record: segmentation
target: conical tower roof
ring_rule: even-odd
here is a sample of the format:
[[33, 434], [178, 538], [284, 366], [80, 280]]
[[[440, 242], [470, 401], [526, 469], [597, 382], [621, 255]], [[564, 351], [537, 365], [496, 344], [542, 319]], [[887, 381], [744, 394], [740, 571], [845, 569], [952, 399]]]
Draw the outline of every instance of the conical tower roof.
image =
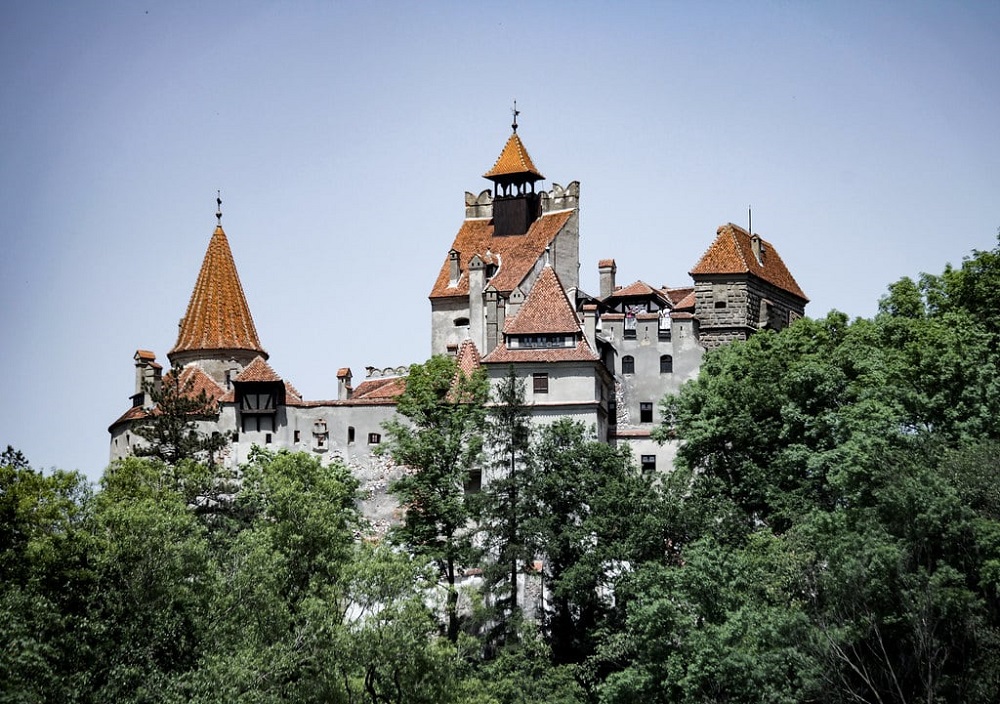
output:
[[228, 241], [222, 227], [218, 224], [212, 236], [185, 315], [181, 321], [177, 341], [168, 356], [185, 352], [219, 350], [232, 350], [252, 352], [266, 359], [268, 355], [261, 346], [236, 268]]
[[544, 179], [543, 175], [537, 170], [521, 140], [515, 131], [510, 136], [492, 169], [484, 174], [484, 178], [496, 181], [519, 181], [532, 182]]

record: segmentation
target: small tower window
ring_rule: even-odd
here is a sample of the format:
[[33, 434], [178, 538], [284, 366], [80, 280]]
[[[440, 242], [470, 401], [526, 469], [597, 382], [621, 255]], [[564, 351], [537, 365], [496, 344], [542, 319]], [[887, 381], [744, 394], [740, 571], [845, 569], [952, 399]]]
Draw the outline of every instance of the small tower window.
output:
[[640, 423], [653, 423], [653, 406], [652, 402], [640, 402]]
[[656, 455], [641, 455], [641, 467], [643, 471], [655, 471], [656, 467]]
[[368, 445], [375, 445], [380, 444], [381, 440], [381, 435], [378, 433], [368, 433]]
[[353, 426], [349, 426], [347, 430], [347, 441], [349, 445], [355, 442], [355, 429]]
[[660, 358], [660, 374], [668, 374], [673, 372], [673, 361], [671, 355], [661, 355]]
[[465, 317], [461, 317], [454, 320], [454, 327], [468, 327], [470, 322], [469, 318]]
[[621, 368], [622, 374], [635, 374], [635, 362], [634, 357], [630, 355], [622, 356], [621, 364]]

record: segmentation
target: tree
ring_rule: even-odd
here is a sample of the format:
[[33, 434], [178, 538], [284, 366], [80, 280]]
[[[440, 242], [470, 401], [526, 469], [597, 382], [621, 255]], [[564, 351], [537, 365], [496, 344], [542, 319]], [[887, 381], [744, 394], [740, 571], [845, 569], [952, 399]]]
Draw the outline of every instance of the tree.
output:
[[482, 427], [488, 383], [481, 371], [467, 377], [450, 357], [435, 356], [425, 363], [411, 366], [405, 390], [397, 404], [397, 412], [407, 420], [393, 419], [384, 424], [387, 438], [381, 449], [406, 469], [405, 474], [389, 486], [405, 510], [402, 524], [391, 531], [394, 539], [433, 563], [446, 592], [447, 636], [453, 642], [457, 641], [459, 630], [457, 572], [461, 565], [470, 563], [473, 555], [470, 524], [471, 514], [465, 490], [472, 472], [477, 469], [482, 449]]
[[488, 440], [490, 456], [490, 473], [478, 501], [478, 515], [483, 546], [485, 550], [484, 582], [491, 597], [492, 613], [496, 623], [494, 640], [500, 644], [516, 641], [521, 612], [518, 605], [518, 577], [534, 562], [535, 552], [526, 530], [531, 511], [526, 489], [532, 481], [533, 469], [529, 452], [531, 433], [529, 411], [524, 402], [523, 382], [511, 366], [506, 377], [496, 386], [488, 416]]
[[0, 643], [0, 702], [86, 701], [95, 625], [88, 613], [88, 601], [96, 588], [92, 563], [94, 546], [88, 527], [91, 493], [85, 478], [76, 472], [55, 471], [47, 475], [32, 469], [23, 454], [9, 446], [0, 459]]
[[599, 631], [608, 627], [616, 604], [623, 603], [615, 587], [631, 565], [662, 556], [665, 516], [651, 475], [643, 475], [635, 466], [628, 447], [617, 448], [589, 439], [584, 424], [564, 417], [541, 429], [532, 445], [530, 481], [523, 490], [529, 509], [524, 527], [535, 550], [542, 558], [544, 582], [549, 596], [542, 620], [542, 632], [551, 647], [555, 662], [579, 664], [594, 654]]
[[196, 390], [194, 376], [183, 366], [176, 363], [158, 385], [146, 382], [144, 390], [149, 394], [154, 406], [147, 412], [145, 420], [134, 429], [135, 434], [146, 440], [146, 445], [136, 448], [135, 455], [156, 457], [168, 463], [174, 463], [186, 459], [204, 460], [210, 465], [214, 464], [215, 454], [225, 446], [229, 439], [218, 433], [207, 435], [198, 430], [198, 421], [205, 418], [216, 418], [218, 414], [217, 406], [204, 389]]

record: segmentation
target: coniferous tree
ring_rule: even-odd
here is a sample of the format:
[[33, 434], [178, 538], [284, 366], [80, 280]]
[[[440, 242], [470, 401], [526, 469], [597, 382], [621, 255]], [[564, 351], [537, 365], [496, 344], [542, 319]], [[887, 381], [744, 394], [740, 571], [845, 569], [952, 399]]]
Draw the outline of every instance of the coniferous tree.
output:
[[153, 407], [147, 414], [145, 421], [134, 430], [135, 434], [146, 440], [146, 445], [136, 448], [135, 455], [156, 457], [168, 463], [173, 464], [185, 459], [202, 459], [212, 466], [215, 454], [227, 445], [228, 439], [221, 433], [206, 434], [198, 430], [198, 421], [202, 419], [214, 419], [218, 417], [218, 407], [203, 389], [196, 392], [193, 376], [184, 374], [185, 369], [182, 365], [174, 364], [171, 370], [159, 384], [145, 383], [144, 388], [153, 402]]

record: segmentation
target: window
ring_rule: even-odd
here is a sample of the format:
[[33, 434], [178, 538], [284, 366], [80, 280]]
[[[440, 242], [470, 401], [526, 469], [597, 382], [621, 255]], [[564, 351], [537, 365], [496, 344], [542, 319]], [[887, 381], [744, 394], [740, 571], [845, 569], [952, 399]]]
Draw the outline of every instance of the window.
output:
[[465, 317], [462, 317], [454, 319], [453, 323], [455, 327], [465, 327], [469, 326], [469, 318]]
[[265, 436], [265, 444], [271, 444], [272, 442], [272, 434], [270, 433], [266, 433]]
[[660, 374], [668, 374], [673, 372], [673, 361], [671, 355], [661, 355], [660, 358]]
[[548, 387], [549, 379], [547, 373], [535, 373], [532, 375], [533, 385], [533, 392], [537, 394], [547, 394], [549, 389]]
[[640, 423], [653, 423], [653, 406], [652, 402], [640, 402]]
[[347, 441], [349, 445], [355, 442], [355, 429], [353, 426], [349, 426], [347, 430]]
[[644, 471], [655, 471], [656, 467], [656, 455], [641, 455], [641, 469]]
[[617, 426], [617, 402], [613, 400], [609, 401], [608, 408], [608, 421], [609, 425], [613, 426]]
[[723, 309], [727, 307], [727, 304], [725, 300], [716, 300], [714, 303], [714, 307], [717, 309]]
[[294, 433], [294, 437], [293, 441], [296, 443], [300, 443], [300, 431], [295, 429]]
[[634, 357], [630, 355], [625, 355], [627, 356], [622, 357], [621, 364], [621, 368], [622, 374], [635, 374], [635, 364]]
[[671, 321], [669, 309], [664, 308], [660, 311], [658, 327], [658, 338], [662, 340], [671, 340]]
[[368, 433], [368, 445], [374, 445], [379, 444], [381, 440], [381, 437], [379, 433]]

